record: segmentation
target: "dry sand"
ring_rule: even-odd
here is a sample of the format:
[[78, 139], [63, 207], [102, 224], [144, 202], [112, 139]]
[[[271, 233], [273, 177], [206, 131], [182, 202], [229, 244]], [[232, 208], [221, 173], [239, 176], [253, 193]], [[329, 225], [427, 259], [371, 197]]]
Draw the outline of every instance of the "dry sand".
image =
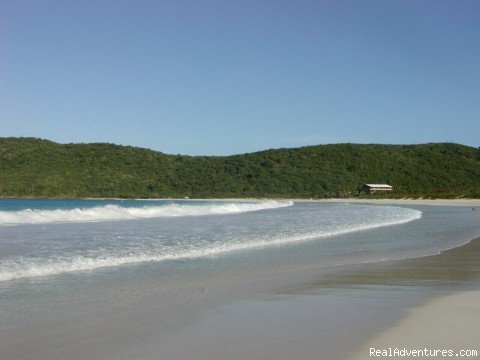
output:
[[[408, 315], [393, 327], [385, 331], [354, 352], [351, 358], [357, 360], [374, 358], [370, 355], [370, 348], [378, 350], [393, 348], [412, 350], [416, 349], [441, 350], [453, 350], [453, 357], [462, 350], [476, 350], [480, 355], [480, 291], [462, 292], [433, 300], [423, 306], [409, 310]], [[470, 358], [478, 358], [477, 355]], [[392, 358], [403, 358], [399, 356]]]
[[480, 206], [480, 199], [415, 199], [359, 199], [353, 198], [351, 199], [321, 199], [317, 201], [322, 202], [347, 203], [379, 204], [400, 205], [431, 205], [454, 206]]

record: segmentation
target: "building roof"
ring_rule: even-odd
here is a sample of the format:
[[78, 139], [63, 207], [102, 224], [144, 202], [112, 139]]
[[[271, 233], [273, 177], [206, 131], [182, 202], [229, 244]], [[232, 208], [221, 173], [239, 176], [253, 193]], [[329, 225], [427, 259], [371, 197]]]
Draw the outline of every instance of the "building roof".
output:
[[386, 188], [392, 188], [392, 186], [387, 184], [366, 184], [366, 186], [372, 187], [383, 188], [381, 187]]

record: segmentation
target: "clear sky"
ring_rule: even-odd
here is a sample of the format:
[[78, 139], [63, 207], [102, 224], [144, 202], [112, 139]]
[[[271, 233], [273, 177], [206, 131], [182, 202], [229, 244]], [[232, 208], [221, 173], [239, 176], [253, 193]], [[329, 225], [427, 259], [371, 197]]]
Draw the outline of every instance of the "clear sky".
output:
[[0, 136], [35, 136], [61, 142], [107, 142], [151, 148], [168, 153], [198, 155], [225, 155], [273, 148], [344, 142], [377, 143], [455, 142], [480, 147], [480, 1], [409, 1], [313, 0], [197, 1], [189, 0], [133, 1], [0, 0]]

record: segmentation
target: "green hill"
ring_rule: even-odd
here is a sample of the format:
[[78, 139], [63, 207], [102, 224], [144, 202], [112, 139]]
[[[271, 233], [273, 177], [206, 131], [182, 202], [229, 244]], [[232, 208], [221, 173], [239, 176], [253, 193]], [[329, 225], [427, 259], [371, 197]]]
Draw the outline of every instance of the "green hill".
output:
[[61, 144], [33, 138], [0, 138], [0, 196], [7, 197], [138, 197], [142, 198], [191, 197], [199, 198], [218, 197], [322, 197], [355, 195], [359, 186], [364, 183], [390, 183], [396, 190], [392, 196], [416, 196], [447, 197], [459, 196], [480, 197], [480, 150], [459, 144], [439, 143], [412, 145], [341, 144], [312, 146], [289, 149], [278, 149], [231, 156], [191, 156], [169, 155], [146, 149], [102, 143], [82, 144]]

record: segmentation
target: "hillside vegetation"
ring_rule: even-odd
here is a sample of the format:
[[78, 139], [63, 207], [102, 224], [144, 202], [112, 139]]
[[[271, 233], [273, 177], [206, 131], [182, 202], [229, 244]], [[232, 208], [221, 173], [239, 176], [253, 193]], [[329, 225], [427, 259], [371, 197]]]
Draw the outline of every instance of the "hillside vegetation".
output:
[[110, 197], [143, 198], [189, 197], [194, 198], [223, 197], [294, 197], [309, 198], [358, 195], [358, 187], [365, 183], [387, 183], [394, 186], [395, 192], [388, 196], [467, 197], [480, 197], [480, 149], [449, 143], [413, 145], [340, 144], [312, 146], [288, 149], [278, 149], [231, 156], [193, 156], [169, 155], [146, 149], [102, 143], [82, 144], [61, 144], [34, 138], [0, 138], [0, 197]]

